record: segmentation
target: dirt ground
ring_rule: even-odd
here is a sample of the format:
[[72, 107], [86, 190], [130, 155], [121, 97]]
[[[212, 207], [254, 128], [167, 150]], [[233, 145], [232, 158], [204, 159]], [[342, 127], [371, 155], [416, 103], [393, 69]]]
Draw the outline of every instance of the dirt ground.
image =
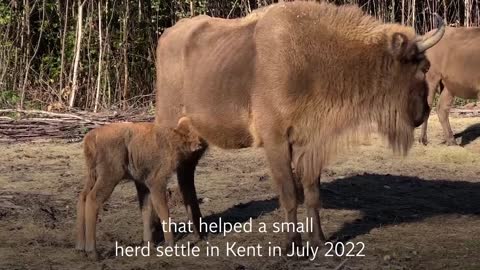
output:
[[[102, 258], [95, 261], [74, 250], [74, 224], [76, 199], [82, 186], [84, 166], [80, 142], [71, 144], [44, 142], [0, 145], [0, 269], [277, 269], [334, 269], [343, 262], [343, 269], [480, 269], [480, 138], [479, 118], [451, 118], [453, 129], [460, 134], [457, 141], [465, 146], [449, 147], [442, 144], [441, 129], [436, 116], [430, 119], [429, 131], [430, 143], [427, 147], [416, 143], [407, 158], [396, 156], [376, 137], [339, 157], [322, 175], [322, 199], [324, 208], [321, 212], [322, 225], [330, 241], [364, 243], [363, 257], [332, 257], [320, 256], [314, 260], [283, 257], [256, 256], [242, 257], [224, 255], [226, 242], [245, 246], [261, 244], [265, 247], [272, 245], [282, 245], [285, 234], [269, 232], [210, 234], [207, 240], [199, 241], [191, 234], [179, 238], [177, 244], [194, 244], [205, 250], [208, 245], [216, 245], [223, 249], [219, 257], [162, 257], [152, 256], [119, 257], [115, 256], [115, 245], [137, 245], [141, 244], [142, 226], [133, 182], [120, 183], [104, 207], [97, 230], [98, 248]], [[255, 226], [262, 222], [269, 224], [283, 221], [283, 214], [276, 198], [261, 149], [226, 151], [212, 148], [201, 161], [196, 174], [196, 184], [201, 202], [202, 215], [210, 221], [247, 222], [251, 217]], [[178, 204], [170, 210], [175, 221], [186, 221], [186, 214], [182, 205]], [[305, 218], [304, 206], [299, 208], [299, 221]]]

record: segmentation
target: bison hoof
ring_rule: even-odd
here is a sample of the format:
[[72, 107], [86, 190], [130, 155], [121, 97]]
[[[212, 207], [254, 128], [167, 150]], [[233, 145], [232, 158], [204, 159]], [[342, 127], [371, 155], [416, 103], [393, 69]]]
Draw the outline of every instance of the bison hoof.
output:
[[455, 140], [447, 140], [446, 143], [447, 146], [457, 146], [457, 144]]
[[85, 251], [85, 243], [77, 243], [75, 246], [75, 250], [78, 251]]
[[86, 252], [86, 255], [88, 259], [95, 261], [99, 261], [100, 259], [100, 257], [97, 251], [89, 251], [91, 252]]
[[428, 142], [429, 143], [427, 138], [426, 137], [422, 138], [423, 137], [419, 138], [419, 143], [420, 143], [426, 146], [427, 144], [428, 146]]
[[208, 239], [208, 233], [206, 232], [200, 231], [196, 229], [194, 229], [194, 235], [196, 238], [196, 239], [200, 241]]
[[285, 249], [287, 252], [289, 254], [297, 249], [302, 247], [302, 241], [300, 233], [294, 233], [296, 234], [288, 235], [288, 239], [285, 245]]
[[324, 246], [324, 241], [323, 241], [319, 239], [313, 239], [309, 240], [309, 243], [310, 247], [315, 248], [322, 249]]
[[164, 246], [167, 247], [174, 247], [174, 240], [165, 240], [164, 242]]

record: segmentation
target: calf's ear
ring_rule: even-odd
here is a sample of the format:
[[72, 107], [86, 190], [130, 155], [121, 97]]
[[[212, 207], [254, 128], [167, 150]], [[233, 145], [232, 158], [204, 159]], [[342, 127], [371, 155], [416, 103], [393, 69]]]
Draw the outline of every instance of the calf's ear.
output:
[[183, 117], [179, 119], [177, 126], [175, 129], [175, 131], [182, 135], [187, 135], [190, 133], [191, 123], [189, 118], [187, 117]]

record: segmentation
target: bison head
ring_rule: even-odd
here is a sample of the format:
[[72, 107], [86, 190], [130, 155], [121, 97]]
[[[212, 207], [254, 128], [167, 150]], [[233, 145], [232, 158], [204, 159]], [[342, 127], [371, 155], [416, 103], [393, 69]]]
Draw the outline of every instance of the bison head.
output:
[[408, 121], [412, 126], [417, 127], [422, 124], [430, 112], [430, 108], [427, 101], [428, 91], [428, 85], [426, 81], [426, 73], [431, 65], [425, 55], [425, 51], [439, 42], [445, 31], [445, 25], [441, 17], [435, 14], [437, 21], [437, 30], [431, 37], [425, 37], [421, 36], [413, 39], [408, 37], [403, 33], [393, 33], [391, 40], [391, 46], [390, 50], [394, 60], [395, 72], [401, 77], [397, 78], [408, 83], [408, 93], [406, 96]]

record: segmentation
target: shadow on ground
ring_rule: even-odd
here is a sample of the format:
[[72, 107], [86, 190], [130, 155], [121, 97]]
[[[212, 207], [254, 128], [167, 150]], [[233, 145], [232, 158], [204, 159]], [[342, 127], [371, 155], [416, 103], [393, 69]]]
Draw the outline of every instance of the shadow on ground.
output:
[[[433, 216], [447, 214], [480, 215], [480, 183], [475, 183], [460, 181], [434, 180], [424, 180], [420, 178], [392, 175], [364, 174], [345, 178], [322, 184], [322, 199], [323, 207], [329, 209], [344, 209], [361, 211], [363, 217], [345, 225], [331, 236], [329, 240], [347, 241], [357, 236], [369, 233], [372, 229], [388, 225], [418, 221]], [[245, 222], [252, 218], [257, 218], [263, 214], [271, 212], [278, 208], [278, 199], [251, 201], [252, 202], [237, 205], [221, 213], [206, 217], [208, 222], [218, 222], [221, 216], [223, 222]]]
[[468, 145], [479, 137], [480, 137], [480, 123], [476, 124], [474, 124], [468, 127], [463, 131], [454, 135], [454, 136], [456, 139], [460, 137], [461, 137], [461, 141], [460, 145], [463, 146]]

